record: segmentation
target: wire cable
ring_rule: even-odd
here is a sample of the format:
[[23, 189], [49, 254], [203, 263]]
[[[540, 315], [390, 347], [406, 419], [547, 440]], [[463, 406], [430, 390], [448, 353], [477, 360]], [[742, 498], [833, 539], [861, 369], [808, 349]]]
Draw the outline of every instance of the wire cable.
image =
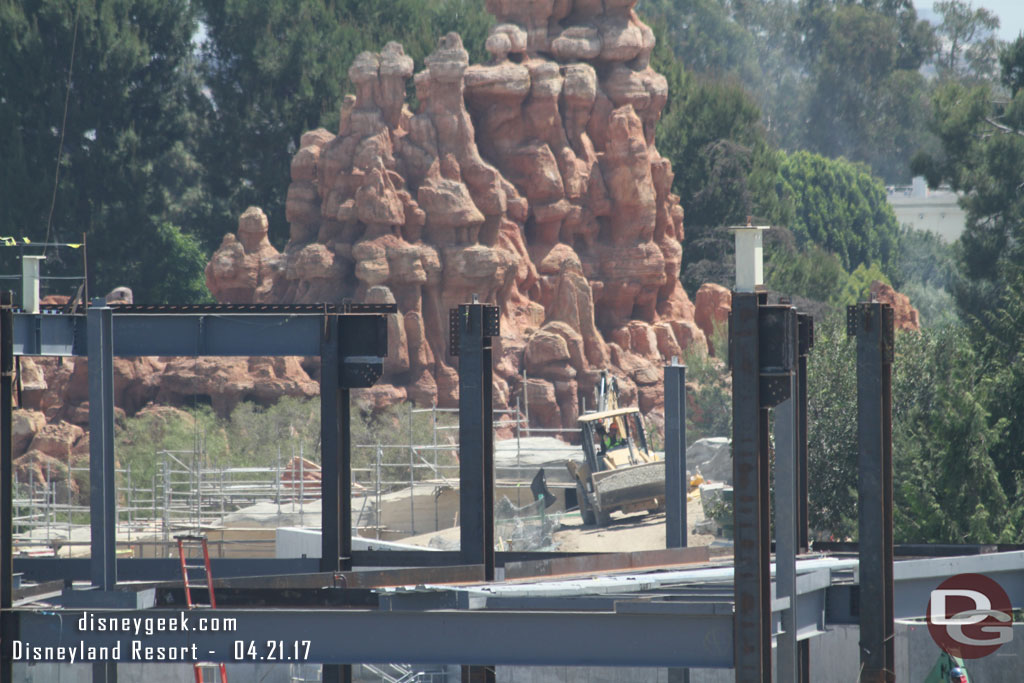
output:
[[[55, 173], [54, 187], [47, 221], [46, 234], [44, 244], [49, 242], [51, 232], [53, 215], [58, 191], [60, 170], [63, 152], [63, 145], [65, 136], [67, 116], [68, 112], [77, 39], [77, 32], [79, 20], [79, 10], [81, 3], [75, 3], [75, 12], [73, 30], [73, 37], [69, 65], [64, 107]], [[45, 259], [47, 246], [44, 247], [42, 255]]]

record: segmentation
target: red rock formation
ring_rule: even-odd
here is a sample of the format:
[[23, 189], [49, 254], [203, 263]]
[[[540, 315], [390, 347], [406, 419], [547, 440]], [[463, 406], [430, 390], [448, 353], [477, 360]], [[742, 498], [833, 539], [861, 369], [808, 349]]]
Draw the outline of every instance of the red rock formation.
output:
[[705, 336], [709, 353], [716, 354], [712, 341], [715, 325], [726, 325], [731, 311], [731, 291], [725, 287], [714, 283], [704, 283], [697, 292], [694, 319], [696, 324]]
[[920, 331], [919, 313], [910, 303], [909, 297], [896, 291], [889, 285], [877, 280], [870, 283], [871, 300], [890, 304], [894, 311], [894, 329], [905, 331]]
[[[240, 220], [238, 237], [228, 235], [206, 270], [209, 289], [220, 302], [337, 302], [341, 300], [396, 302], [400, 311], [389, 320], [389, 353], [382, 385], [365, 394], [376, 405], [409, 398], [423, 404], [453, 405], [457, 399], [456, 360], [447, 355], [447, 311], [475, 295], [502, 308], [502, 335], [495, 348], [495, 407], [528, 398], [533, 421], [554, 428], [575, 426], [579, 394], [590, 397], [600, 369], [611, 368], [645, 409], [660, 404], [660, 365], [705, 336], [693, 322], [694, 308], [679, 283], [683, 211], [671, 188], [672, 168], [654, 147], [654, 131], [667, 97], [667, 81], [648, 66], [655, 37], [632, 10], [636, 0], [535, 2], [523, 0], [488, 0], [487, 7], [498, 19], [486, 43], [492, 61], [472, 67], [458, 34], [445, 35], [418, 75], [400, 45], [391, 42], [378, 54], [360, 53], [348, 72], [357, 92], [343, 103], [337, 136], [322, 129], [305, 134], [292, 162], [286, 214], [291, 226], [289, 245], [279, 255], [266, 241], [266, 221], [252, 208]], [[413, 112], [405, 105], [406, 81], [413, 78], [420, 110]]]

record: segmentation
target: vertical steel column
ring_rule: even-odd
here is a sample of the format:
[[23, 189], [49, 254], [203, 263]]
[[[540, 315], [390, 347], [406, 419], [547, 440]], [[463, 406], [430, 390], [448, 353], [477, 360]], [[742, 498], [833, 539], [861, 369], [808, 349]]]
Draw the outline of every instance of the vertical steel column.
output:
[[[777, 637], [777, 672], [779, 681], [799, 681], [800, 669], [796, 629], [796, 558], [798, 543], [799, 508], [798, 457], [798, 403], [797, 378], [794, 373], [789, 379], [790, 397], [776, 407], [774, 416], [775, 456], [775, 526], [776, 594], [778, 598], [789, 597], [790, 605], [781, 615], [782, 632]], [[794, 339], [798, 336], [798, 322], [795, 314], [791, 319], [791, 333]], [[791, 366], [796, 366], [796, 345], [792, 345]]]
[[[90, 472], [91, 580], [93, 585], [105, 591], [115, 590], [116, 582], [116, 487], [113, 431], [114, 413], [112, 309], [104, 304], [98, 303], [87, 310], [90, 446]], [[92, 664], [92, 679], [94, 683], [117, 683], [117, 665], [113, 662], [97, 662]]]
[[112, 309], [104, 305], [90, 306], [87, 317], [90, 456], [91, 582], [104, 591], [114, 590], [116, 583], [116, 491], [113, 432], [114, 409], [112, 322]]
[[770, 594], [764, 591], [762, 580], [768, 569], [769, 539], [764, 535], [762, 495], [762, 470], [767, 468], [766, 452], [762, 452], [762, 424], [764, 416], [759, 397], [759, 314], [760, 294], [733, 292], [730, 320], [730, 357], [733, 379], [733, 422], [734, 590], [735, 608], [734, 627], [735, 673], [737, 683], [767, 682], [771, 679], [770, 658], [770, 630], [765, 632], [765, 620], [770, 618]]
[[893, 680], [893, 661], [889, 659], [894, 628], [892, 606], [892, 544], [891, 401], [888, 378], [892, 355], [893, 332], [891, 307], [884, 303], [860, 303], [847, 309], [847, 333], [856, 337], [857, 360], [858, 434], [858, 513], [860, 638], [861, 682], [875, 683]]
[[352, 665], [323, 664], [321, 671], [321, 683], [352, 683], [353, 679]]
[[[666, 511], [666, 548], [681, 548], [687, 546], [688, 521], [687, 515], [686, 436], [686, 387], [685, 382], [686, 366], [678, 364], [677, 359], [673, 358], [672, 363], [664, 367], [665, 425], [665, 463], [666, 485], [665, 503]], [[669, 683], [689, 683], [689, 670], [685, 668], [669, 668], [668, 673]]]
[[[483, 417], [483, 446], [482, 455], [484, 530], [485, 568], [485, 580], [492, 581], [495, 577], [495, 522], [494, 517], [495, 505], [494, 482], [494, 441], [492, 341], [488, 331], [488, 317], [493, 318], [494, 324], [498, 322], [498, 310], [497, 306], [484, 306], [482, 310], [483, 328], [483, 336], [481, 340], [481, 402]], [[488, 676], [493, 680], [495, 668], [487, 666]]]
[[457, 329], [452, 332], [458, 336], [459, 410], [460, 523], [460, 549], [464, 564], [484, 564], [487, 556], [485, 525], [487, 514], [485, 509], [483, 440], [484, 418], [482, 400], [483, 388], [482, 355], [482, 306], [478, 305], [460, 305], [457, 309]]
[[686, 366], [678, 364], [673, 358], [673, 364], [664, 367], [665, 427], [665, 465], [666, 487], [665, 501], [666, 511], [666, 548], [681, 548], [687, 546], [686, 496], [687, 492], [686, 461], [686, 393], [685, 380]]
[[[351, 492], [350, 397], [349, 390], [340, 387], [341, 365], [339, 342], [341, 331], [341, 316], [325, 313], [321, 344], [320, 394], [321, 398], [321, 518], [321, 551], [320, 570], [326, 572], [345, 571], [351, 569]], [[352, 665], [329, 664], [322, 667], [321, 679], [325, 683], [352, 683]]]
[[[808, 486], [808, 413], [807, 370], [808, 356], [814, 345], [814, 320], [812, 315], [797, 313], [798, 323], [797, 411], [797, 458], [799, 519], [798, 528], [798, 552], [805, 553], [810, 551], [809, 537]], [[810, 639], [798, 642], [800, 664], [800, 683], [810, 683]]]
[[94, 662], [92, 666], [92, 683], [116, 683], [117, 679], [117, 666], [116, 662]]
[[892, 364], [894, 360], [894, 310], [887, 304], [882, 307], [883, 333], [885, 345], [882, 357], [882, 423], [883, 427], [882, 442], [883, 545], [882, 549], [883, 563], [883, 599], [886, 659], [888, 667], [886, 680], [890, 683], [895, 681], [894, 565], [893, 508], [892, 408], [891, 383]]
[[493, 416], [492, 401], [491, 337], [498, 334], [498, 308], [494, 306], [473, 303], [461, 305], [450, 313], [451, 354], [459, 356], [460, 547], [464, 564], [484, 564], [485, 580], [494, 580]]
[[14, 369], [13, 340], [13, 313], [11, 292], [0, 292], [0, 681], [13, 681], [11, 643], [16, 637], [10, 612], [13, 605], [13, 491], [12, 392]]
[[797, 380], [798, 397], [797, 404], [798, 413], [797, 452], [798, 494], [799, 517], [798, 530], [798, 547], [800, 552], [809, 552], [808, 479], [808, 421], [807, 366], [809, 353], [814, 344], [814, 321], [812, 315], [798, 313], [798, 357]]
[[495, 683], [496, 679], [496, 672], [494, 666], [463, 666], [461, 670], [461, 679], [462, 683]]
[[[494, 580], [495, 570], [494, 535], [493, 388], [491, 357], [492, 348], [491, 337], [498, 335], [499, 309], [495, 306], [479, 304], [462, 304], [450, 312], [450, 332], [451, 353], [459, 357], [459, 452], [460, 474], [460, 548], [464, 564], [484, 564], [485, 581]], [[496, 674], [493, 666], [467, 665], [462, 667], [461, 678], [464, 683], [493, 683]]]
[[340, 416], [339, 353], [337, 338], [340, 319], [335, 315], [325, 315], [321, 340], [320, 394], [321, 398], [321, 472], [322, 476], [321, 493], [321, 572], [341, 571], [341, 488], [339, 475], [341, 455]]

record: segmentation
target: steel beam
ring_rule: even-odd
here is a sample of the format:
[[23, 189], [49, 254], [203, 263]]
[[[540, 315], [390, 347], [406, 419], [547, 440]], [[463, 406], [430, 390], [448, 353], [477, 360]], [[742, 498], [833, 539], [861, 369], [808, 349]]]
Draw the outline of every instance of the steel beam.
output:
[[[798, 355], [796, 404], [797, 408], [797, 471], [798, 531], [797, 546], [800, 553], [810, 552], [809, 538], [808, 483], [808, 411], [807, 366], [809, 354], [814, 345], [814, 320], [812, 315], [798, 313]], [[810, 683], [810, 642], [802, 639], [798, 645], [800, 664], [800, 683]]]
[[[131, 314], [114, 312], [115, 356], [252, 356], [256, 355], [277, 356], [289, 355], [314, 356], [319, 354], [318, 341], [323, 315], [310, 314]], [[83, 316], [42, 313], [38, 314], [16, 313], [15, 318], [15, 355], [78, 356], [87, 354], [86, 324]]]
[[13, 579], [13, 497], [14, 493], [13, 478], [13, 446], [12, 435], [14, 355], [12, 294], [8, 291], [0, 293], [0, 681], [12, 681], [11, 641], [17, 636], [9, 612], [13, 605], [14, 592]]
[[769, 544], [762, 522], [764, 497], [768, 494], [762, 487], [762, 473], [767, 467], [767, 453], [762, 451], [762, 428], [765, 418], [760, 399], [759, 322], [760, 294], [733, 292], [730, 320], [730, 357], [733, 379], [733, 437], [734, 579], [735, 610], [734, 635], [736, 682], [747, 683], [771, 680], [770, 624], [766, 633], [765, 621], [770, 619], [770, 596], [764, 589], [762, 578], [768, 578]]
[[496, 679], [496, 674], [494, 666], [463, 666], [461, 670], [461, 679], [462, 683], [495, 683]]
[[[319, 558], [211, 558], [211, 567], [215, 578], [299, 574], [304, 574], [319, 571]], [[14, 568], [28, 580], [39, 581], [63, 580], [68, 581], [84, 581], [90, 578], [90, 560], [86, 558], [14, 558]], [[181, 581], [181, 575], [179, 559], [125, 558], [117, 560], [117, 575], [120, 581]]]
[[798, 313], [798, 363], [797, 372], [798, 406], [797, 459], [799, 519], [798, 528], [798, 546], [801, 553], [810, 551], [809, 536], [808, 493], [808, 419], [807, 366], [809, 354], [814, 345], [814, 321], [812, 315]]
[[496, 306], [473, 303], [461, 305], [450, 313], [450, 331], [453, 355], [459, 356], [459, 454], [460, 476], [460, 548], [463, 564], [479, 564], [484, 566], [486, 580], [493, 580], [495, 563], [494, 544], [494, 492], [492, 392], [491, 337], [498, 334], [498, 310]]
[[[798, 454], [798, 409], [799, 398], [796, 374], [790, 376], [790, 397], [777, 406], [774, 413], [775, 459], [775, 485], [774, 489], [775, 529], [776, 598], [790, 598], [791, 604], [781, 615], [782, 632], [776, 638], [776, 672], [780, 681], [800, 681], [800, 666], [796, 626], [797, 622], [796, 558], [798, 543], [799, 509]], [[798, 335], [796, 315], [791, 320], [793, 337]], [[792, 345], [792, 366], [797, 364], [796, 345]]]
[[92, 585], [106, 591], [114, 590], [117, 581], [116, 562], [116, 486], [113, 425], [114, 415], [112, 309], [104, 305], [94, 305], [88, 309], [88, 334], [89, 346], [88, 365], [90, 441], [90, 517], [91, 535], [90, 576]]
[[688, 527], [686, 513], [687, 480], [686, 473], [686, 387], [685, 382], [686, 366], [674, 363], [664, 368], [665, 423], [666, 521], [666, 548], [683, 548], [687, 546], [687, 533]]
[[892, 359], [893, 331], [892, 308], [886, 303], [860, 303], [847, 310], [847, 333], [856, 338], [858, 425], [858, 530], [860, 569], [860, 638], [861, 682], [876, 683], [894, 680], [893, 642], [894, 636], [892, 569], [893, 556], [892, 531], [891, 392], [889, 380]]
[[[186, 615], [193, 630], [203, 616], [237, 620], [237, 630], [215, 632], [163, 631], [150, 636], [77, 629], [84, 611], [38, 612], [18, 611], [22, 641], [39, 646], [112, 646], [122, 641], [122, 662], [131, 659], [131, 641], [138, 640], [146, 647], [190, 646], [193, 641], [202, 647], [204, 661], [233, 661], [234, 641], [254, 642], [259, 649], [268, 641], [310, 641], [308, 661], [326, 663], [411, 661], [426, 664], [461, 662], [471, 666], [516, 665], [615, 666], [725, 668], [733, 666], [731, 609], [719, 605], [617, 602], [615, 612], [533, 612], [473, 610], [403, 611], [269, 609], [241, 610], [237, 609], [193, 610]], [[141, 619], [181, 616], [180, 610], [153, 610], [90, 611], [96, 618]]]
[[[388, 312], [388, 306], [367, 306], [351, 313], [316, 313], [314, 307], [305, 307], [297, 313], [232, 313], [230, 306], [217, 313], [195, 313], [187, 312], [148, 314], [123, 312], [123, 307], [114, 309], [114, 356], [315, 356], [320, 354], [320, 340], [324, 318], [328, 316], [341, 317], [343, 327], [351, 322], [365, 334], [370, 328], [356, 324]], [[36, 356], [84, 356], [88, 354], [87, 324], [85, 316], [44, 312], [39, 314], [14, 313], [14, 354]], [[342, 359], [354, 363], [370, 361], [382, 362], [385, 348], [373, 353], [355, 353], [360, 358]], [[377, 344], [376, 334], [360, 340], [363, 346]]]
[[[320, 345], [321, 367], [320, 387], [321, 403], [321, 466], [322, 470], [321, 517], [321, 572], [346, 571], [352, 569], [351, 464], [350, 390], [340, 386], [342, 360], [340, 354], [340, 337], [343, 333], [341, 319], [335, 315], [325, 316]], [[324, 683], [352, 683], [352, 666], [348, 662], [337, 664], [325, 664], [320, 675]]]
[[338, 344], [339, 324], [336, 316], [325, 316], [320, 334], [320, 348], [319, 353], [321, 361], [320, 379], [321, 415], [321, 548], [320, 571], [332, 572], [341, 570], [340, 559], [342, 555], [341, 525], [342, 507], [340, 471], [341, 461], [340, 406], [342, 402], [337, 379], [340, 371], [339, 349]]

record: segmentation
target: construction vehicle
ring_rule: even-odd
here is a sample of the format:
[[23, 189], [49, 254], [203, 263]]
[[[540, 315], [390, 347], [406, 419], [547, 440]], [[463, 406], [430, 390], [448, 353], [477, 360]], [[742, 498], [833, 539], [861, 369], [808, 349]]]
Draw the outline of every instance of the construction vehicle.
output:
[[584, 455], [583, 463], [572, 460], [567, 462], [567, 467], [576, 485], [577, 502], [584, 523], [605, 526], [609, 523], [612, 512], [619, 511], [631, 513], [645, 510], [650, 513], [662, 511], [665, 505], [665, 463], [649, 450], [641, 414], [636, 407], [618, 408], [618, 394], [614, 378], [602, 373], [597, 399], [598, 412], [586, 414], [578, 418]]

